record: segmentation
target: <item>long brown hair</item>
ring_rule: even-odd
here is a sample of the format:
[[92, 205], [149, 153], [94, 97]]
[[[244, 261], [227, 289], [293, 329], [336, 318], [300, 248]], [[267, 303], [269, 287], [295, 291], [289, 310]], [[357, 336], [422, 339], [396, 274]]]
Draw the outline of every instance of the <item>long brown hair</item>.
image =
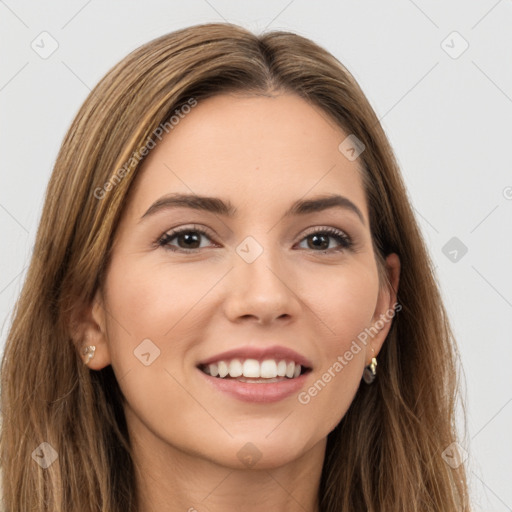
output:
[[[458, 395], [456, 347], [435, 279], [433, 267], [412, 210], [393, 152], [375, 113], [353, 77], [337, 59], [309, 39], [279, 30], [257, 36], [233, 24], [213, 23], [189, 27], [155, 39], [130, 53], [98, 83], [79, 111], [62, 143], [46, 193], [45, 203], [27, 276], [14, 312], [1, 367], [2, 428], [0, 441], [4, 508], [10, 512], [136, 512], [135, 471], [122, 404], [123, 397], [110, 365], [98, 372], [84, 366], [77, 349], [82, 341], [72, 334], [72, 315], [79, 305], [90, 305], [107, 269], [113, 237], [132, 183], [140, 166], [139, 149], [157, 141], [156, 130], [186, 104], [223, 93], [238, 92], [261, 95], [276, 91], [296, 93], [315, 106], [348, 134], [354, 134], [366, 147], [361, 157], [373, 241], [380, 266], [385, 256], [395, 251], [402, 260], [398, 300], [402, 307], [380, 352], [377, 380], [371, 385], [361, 385], [346, 415], [329, 435], [319, 494], [321, 511], [449, 511], [470, 509], [464, 465], [451, 468], [441, 454], [456, 438], [455, 413]], [[59, 458], [45, 469], [35, 462], [37, 458], [52, 459], [52, 447]]]

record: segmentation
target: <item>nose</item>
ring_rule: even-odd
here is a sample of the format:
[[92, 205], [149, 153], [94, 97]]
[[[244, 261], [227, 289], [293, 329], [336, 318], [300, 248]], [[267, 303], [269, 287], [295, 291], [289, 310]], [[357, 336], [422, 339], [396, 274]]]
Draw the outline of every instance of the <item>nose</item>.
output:
[[223, 305], [225, 315], [233, 322], [246, 321], [250, 319], [258, 324], [267, 325], [276, 320], [289, 322], [298, 316], [300, 309], [300, 301], [297, 295], [297, 280], [289, 269], [285, 269], [284, 265], [275, 255], [271, 255], [269, 250], [265, 250], [252, 264], [247, 262], [234, 253], [234, 269], [229, 273], [225, 298]]

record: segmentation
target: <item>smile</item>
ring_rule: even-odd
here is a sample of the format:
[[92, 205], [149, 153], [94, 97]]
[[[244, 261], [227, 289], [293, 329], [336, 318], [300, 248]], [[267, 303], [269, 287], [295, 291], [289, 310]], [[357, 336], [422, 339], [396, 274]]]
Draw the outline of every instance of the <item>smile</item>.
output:
[[293, 379], [298, 377], [309, 370], [308, 368], [301, 366], [298, 362], [281, 359], [265, 359], [261, 361], [252, 358], [244, 359], [235, 358], [227, 361], [223, 360], [205, 365], [200, 365], [199, 369], [210, 376], [222, 379], [236, 379], [240, 382], [265, 383], [272, 382], [278, 382], [287, 379]]

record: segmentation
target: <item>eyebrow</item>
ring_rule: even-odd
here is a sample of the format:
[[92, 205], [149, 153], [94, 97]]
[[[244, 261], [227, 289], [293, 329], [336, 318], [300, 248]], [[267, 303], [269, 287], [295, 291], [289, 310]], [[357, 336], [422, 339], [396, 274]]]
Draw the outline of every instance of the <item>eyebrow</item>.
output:
[[[192, 194], [173, 193], [164, 196], [153, 203], [140, 219], [139, 222], [159, 212], [181, 207], [204, 211], [227, 217], [234, 217], [237, 210], [229, 200], [225, 201], [216, 197], [203, 196]], [[305, 215], [326, 210], [332, 208], [340, 208], [355, 213], [364, 226], [365, 224], [364, 217], [360, 209], [350, 200], [346, 197], [337, 194], [320, 196], [305, 200], [299, 200], [293, 203], [291, 207], [286, 211], [283, 217], [284, 218], [296, 215]]]

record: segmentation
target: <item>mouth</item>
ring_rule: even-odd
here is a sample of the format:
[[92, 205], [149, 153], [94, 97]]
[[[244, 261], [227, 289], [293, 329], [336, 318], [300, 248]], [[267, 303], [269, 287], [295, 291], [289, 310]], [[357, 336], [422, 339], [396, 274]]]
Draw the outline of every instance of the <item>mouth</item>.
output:
[[297, 361], [284, 359], [274, 359], [268, 358], [260, 360], [252, 358], [235, 358], [231, 359], [221, 360], [207, 364], [200, 364], [198, 367], [203, 373], [217, 379], [234, 380], [245, 383], [261, 384], [281, 382], [287, 380], [295, 379], [311, 371], [311, 368], [301, 364]]
[[248, 346], [244, 348], [234, 349], [212, 357], [198, 364], [197, 368], [211, 389], [241, 401], [266, 403], [275, 402], [282, 400], [300, 391], [313, 369], [311, 362], [306, 358], [294, 351], [285, 347], [269, 347], [265, 348]]

